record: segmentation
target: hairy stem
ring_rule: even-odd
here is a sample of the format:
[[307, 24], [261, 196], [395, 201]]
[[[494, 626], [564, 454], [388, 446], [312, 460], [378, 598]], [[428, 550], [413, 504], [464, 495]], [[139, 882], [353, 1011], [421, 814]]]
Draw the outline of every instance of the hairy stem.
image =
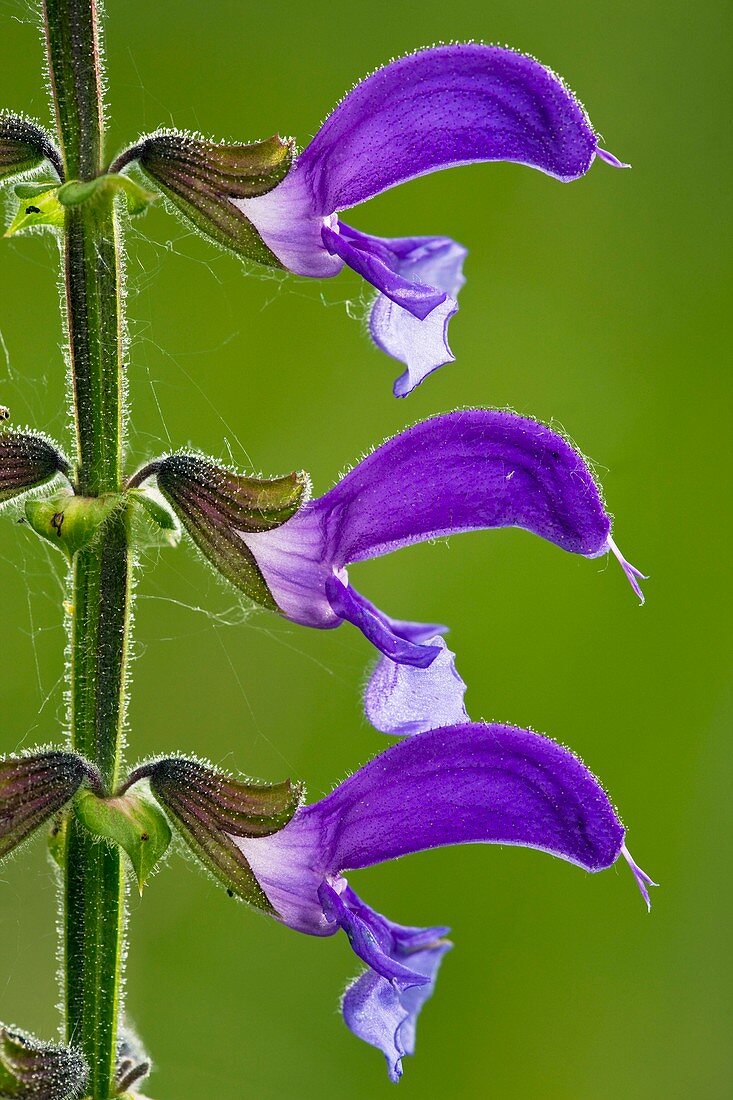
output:
[[[113, 198], [108, 195], [66, 210], [63, 251], [70, 374], [77, 442], [76, 490], [85, 496], [120, 491], [123, 432], [123, 324], [120, 285], [121, 250]], [[122, 944], [125, 916], [123, 868], [119, 850], [97, 843], [72, 819], [67, 830], [64, 893], [64, 1003], [67, 1039], [81, 1048], [90, 1066], [89, 1096], [94, 1100], [108, 1100], [113, 1095], [121, 989]], [[106, 791], [114, 789], [120, 762], [129, 628], [130, 582], [129, 522], [125, 511], [114, 513], [91, 546], [76, 555], [73, 569], [71, 603], [70, 717], [73, 747], [98, 768]], [[50, 80], [66, 178], [91, 179], [102, 172], [103, 120], [101, 57], [96, 0], [44, 0], [43, 9]]]

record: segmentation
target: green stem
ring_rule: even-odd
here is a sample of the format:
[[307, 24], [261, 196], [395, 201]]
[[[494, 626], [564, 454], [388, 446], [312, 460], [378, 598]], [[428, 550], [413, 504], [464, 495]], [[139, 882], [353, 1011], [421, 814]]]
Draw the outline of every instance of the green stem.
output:
[[[67, 208], [63, 252], [70, 372], [77, 442], [77, 491], [89, 497], [120, 490], [123, 435], [123, 324], [120, 286], [121, 250], [112, 195], [101, 196], [81, 206]], [[121, 972], [125, 911], [123, 867], [119, 850], [95, 842], [72, 818], [67, 831], [64, 892], [64, 999], [67, 1039], [81, 1048], [90, 1066], [89, 1096], [94, 1100], [108, 1100], [113, 1095], [122, 976]], [[107, 791], [114, 790], [120, 760], [130, 613], [130, 561], [128, 516], [115, 512], [91, 547], [76, 554], [72, 576], [70, 670], [71, 732], [73, 747], [99, 768]], [[67, 178], [90, 179], [101, 173], [103, 152], [101, 52], [95, 0], [44, 0], [44, 18], [50, 81]]]

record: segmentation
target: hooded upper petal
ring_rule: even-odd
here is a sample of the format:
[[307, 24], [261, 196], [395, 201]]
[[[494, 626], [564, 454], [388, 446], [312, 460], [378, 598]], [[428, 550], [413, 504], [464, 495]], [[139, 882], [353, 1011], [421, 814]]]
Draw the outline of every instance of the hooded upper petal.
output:
[[272, 836], [260, 838], [233, 838], [281, 920], [299, 931], [328, 936], [341, 926], [325, 911], [320, 888], [325, 883], [343, 890], [341, 872], [365, 867], [429, 848], [473, 842], [513, 844], [542, 850], [593, 872], [612, 866], [621, 853], [625, 832], [602, 786], [576, 756], [548, 738], [510, 726], [465, 723], [424, 733], [397, 743], [355, 773], [321, 801], [297, 811], [290, 823]]
[[323, 220], [417, 176], [450, 167], [480, 161], [509, 161], [530, 166], [566, 183], [586, 173], [597, 152], [597, 138], [581, 105], [557, 75], [532, 58], [502, 47], [477, 44], [457, 44], [424, 49], [379, 69], [355, 87], [330, 114], [285, 180], [267, 195], [235, 201], [285, 266], [299, 274], [320, 277], [337, 273], [342, 261], [327, 254], [320, 235]]
[[317, 627], [336, 626], [345, 614], [335, 612], [326, 590], [336, 572], [345, 583], [344, 566], [419, 542], [465, 531], [513, 526], [523, 528], [572, 553], [592, 558], [608, 551], [611, 524], [592, 473], [582, 455], [561, 436], [540, 423], [509, 412], [479, 409], [455, 412], [429, 419], [392, 438], [360, 462], [324, 496], [311, 501], [280, 527], [270, 532], [241, 532], [282, 612], [294, 621]]

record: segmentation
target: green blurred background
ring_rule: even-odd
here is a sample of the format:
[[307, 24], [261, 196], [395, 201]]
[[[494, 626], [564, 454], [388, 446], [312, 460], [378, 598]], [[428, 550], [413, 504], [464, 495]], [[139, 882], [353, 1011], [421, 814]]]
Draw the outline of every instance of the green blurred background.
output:
[[[730, 38], [726, 3], [495, 0], [347, 3], [109, 0], [107, 24], [110, 153], [148, 129], [171, 124], [247, 141], [281, 130], [305, 143], [337, 99], [358, 77], [402, 52], [439, 40], [475, 38], [512, 44], [557, 69], [580, 95], [609, 148], [634, 166], [620, 173], [599, 162], [584, 180], [566, 187], [519, 166], [476, 166], [418, 180], [351, 215], [357, 227], [386, 235], [445, 233], [468, 245], [467, 281], [451, 336], [457, 358], [404, 402], [390, 396], [397, 365], [373, 350], [363, 330], [365, 286], [348, 272], [324, 284], [245, 273], [239, 262], [197, 239], [159, 208], [128, 233], [130, 467], [170, 446], [194, 445], [259, 472], [308, 468], [320, 493], [371, 444], [424, 416], [463, 404], [505, 406], [559, 423], [599, 466], [621, 548], [651, 576], [641, 610], [615, 563], [579, 561], [519, 531], [477, 534], [412, 549], [352, 570], [360, 588], [395, 615], [450, 622], [472, 716], [533, 726], [572, 746], [604, 780], [621, 810], [635, 858], [662, 883], [649, 918], [624, 866], [594, 878], [536, 852], [480, 847], [431, 852], [351, 876], [369, 902], [403, 923], [450, 923], [456, 944], [419, 1024], [417, 1057], [407, 1061], [401, 1097], [714, 1098], [731, 1096], [729, 912], [731, 904], [729, 557], [730, 359], [725, 359], [730, 267], [726, 255]], [[158, 1099], [391, 1096], [381, 1055], [356, 1041], [340, 1022], [337, 997], [357, 967], [344, 938], [304, 938], [245, 910], [177, 856], [131, 907], [128, 1007], [158, 1065], [146, 1091]], [[372, 651], [356, 631], [308, 632], [260, 613], [250, 615], [186, 547], [144, 554], [138, 590], [128, 759], [179, 748], [265, 778], [302, 777], [315, 798], [386, 744], [360, 716], [360, 689]], [[0, 527], [2, 630], [0, 752], [60, 738], [63, 715], [62, 559], [6, 521]], [[2, 241], [0, 260], [0, 398], [15, 418], [68, 440], [56, 291], [57, 255], [50, 237]], [[0, 884], [0, 1016], [50, 1038], [56, 1029], [54, 889], [40, 841], [2, 869]], [[47, 118], [39, 38], [30, 4], [2, 2], [0, 104]]]

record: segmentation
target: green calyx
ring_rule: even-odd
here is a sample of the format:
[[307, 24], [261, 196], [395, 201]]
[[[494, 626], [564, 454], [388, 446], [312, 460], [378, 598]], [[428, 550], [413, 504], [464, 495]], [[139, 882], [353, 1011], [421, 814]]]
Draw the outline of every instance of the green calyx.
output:
[[88, 181], [72, 180], [62, 184], [50, 181], [36, 181], [15, 185], [15, 194], [20, 201], [15, 215], [4, 236], [9, 237], [32, 228], [43, 228], [62, 229], [65, 224], [65, 211], [69, 208], [100, 201], [111, 194], [123, 197], [127, 213], [131, 216], [138, 216], [144, 213], [157, 196], [145, 189], [129, 177], [116, 174], [105, 174]]
[[43, 181], [43, 183], [17, 185], [16, 194], [20, 201], [14, 217], [4, 235], [10, 237], [27, 230], [43, 228], [62, 229], [65, 221], [64, 209], [58, 198], [58, 185]]
[[58, 190], [58, 199], [61, 205], [67, 207], [77, 206], [111, 194], [123, 196], [128, 214], [135, 216], [145, 213], [149, 206], [156, 201], [157, 196], [146, 190], [137, 182], [126, 176], [114, 173], [109, 173], [89, 181], [73, 180], [62, 185]]
[[87, 497], [70, 493], [65, 493], [46, 499], [29, 500], [25, 507], [25, 516], [28, 523], [37, 534], [47, 540], [70, 560], [77, 552], [90, 544], [114, 512], [124, 507], [125, 497], [121, 494], [112, 493], [94, 497]]
[[81, 790], [74, 801], [74, 810], [76, 817], [89, 832], [122, 848], [128, 856], [136, 876], [141, 895], [151, 872], [168, 849], [171, 839], [171, 831], [165, 816], [157, 804], [152, 799], [137, 791], [110, 798], [101, 798], [89, 790]]
[[255, 227], [236, 204], [236, 200], [254, 197], [267, 193], [283, 180], [293, 165], [294, 143], [276, 136], [251, 144], [216, 143], [192, 134], [162, 131], [144, 138], [119, 159], [126, 162], [135, 159], [145, 174], [172, 204], [197, 230], [217, 243], [241, 256], [266, 266], [281, 268], [282, 264], [263, 241]]
[[148, 491], [134, 489], [129, 491], [128, 498], [141, 514], [145, 516], [149, 522], [148, 528], [152, 530], [157, 537], [154, 544], [159, 545], [177, 546], [180, 541], [181, 533], [181, 528], [176, 516], [168, 507]]

